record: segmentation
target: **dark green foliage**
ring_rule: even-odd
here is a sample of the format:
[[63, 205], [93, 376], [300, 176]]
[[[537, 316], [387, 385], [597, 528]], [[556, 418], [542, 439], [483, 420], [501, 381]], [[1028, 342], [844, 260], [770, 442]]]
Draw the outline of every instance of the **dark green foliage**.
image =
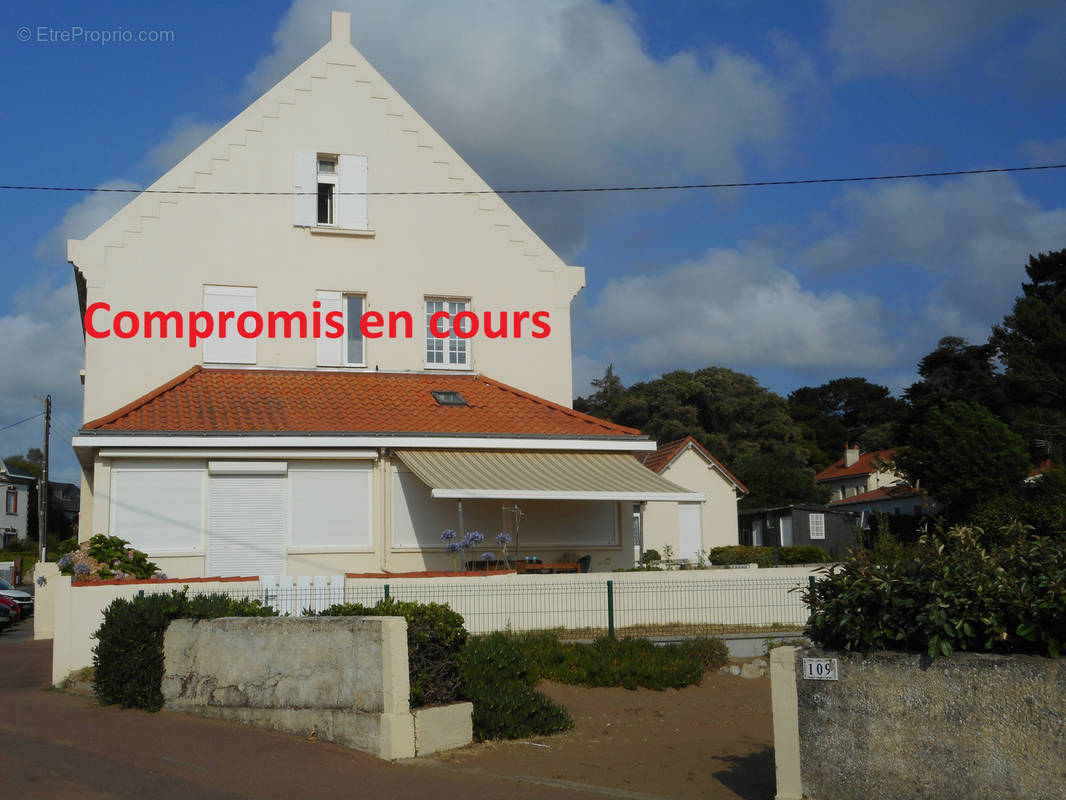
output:
[[[88, 540], [88, 555], [105, 566], [100, 572], [100, 577], [106, 579], [112, 577], [112, 569], [118, 570], [129, 576], [144, 580], [152, 577], [159, 571], [157, 565], [149, 560], [144, 552], [133, 549], [129, 542], [118, 537], [98, 534]], [[74, 565], [72, 564], [61, 569], [64, 574], [74, 574]]]
[[818, 387], [802, 387], [791, 394], [788, 399], [790, 414], [803, 433], [804, 437], [813, 447], [809, 447], [810, 463], [817, 469], [822, 469], [839, 458], [846, 444], [859, 445], [868, 452], [896, 445], [896, 426], [905, 418], [907, 409], [904, 402], [892, 397], [887, 387], [875, 384], [862, 377], [846, 377], [832, 380]]
[[371, 608], [354, 603], [333, 606], [321, 612], [320, 616], [403, 616], [407, 621], [408, 654], [410, 675], [410, 706], [414, 707], [455, 702], [464, 699], [460, 661], [468, 636], [463, 617], [445, 604], [404, 602], [389, 597]]
[[737, 474], [749, 489], [749, 494], [742, 496], [738, 504], [739, 508], [755, 509], [805, 503], [822, 504], [830, 499], [830, 489], [814, 483], [815, 470], [807, 466], [804, 455], [794, 448], [778, 448], [773, 452], [747, 454], [738, 458], [734, 467]]
[[469, 641], [462, 661], [467, 695], [473, 704], [473, 729], [477, 739], [511, 739], [559, 732], [573, 727], [570, 717], [564, 708], [533, 688], [539, 677], [536, 664], [516, 638], [503, 633], [472, 637]]
[[171, 620], [182, 618], [200, 619], [241, 616], [277, 616], [275, 611], [256, 600], [240, 600], [221, 594], [188, 596], [188, 587], [182, 590], [136, 597], [130, 600], [116, 599], [105, 609], [103, 624], [94, 636], [98, 641], [93, 652], [96, 697], [103, 703], [156, 711], [163, 706], [161, 687], [164, 670], [163, 642], [166, 629]]
[[951, 402], [941, 407], [930, 409], [911, 431], [909, 444], [898, 453], [895, 459], [895, 467], [903, 473], [911, 485], [918, 485], [946, 504], [948, 520], [963, 521], [973, 507], [984, 499], [1015, 490], [1019, 486], [1029, 470], [1029, 460], [1023, 440], [982, 406], [970, 403]]
[[641, 558], [641, 564], [650, 564], [658, 562], [662, 560], [661, 554], [656, 549], [646, 549]]
[[65, 554], [70, 553], [78, 549], [79, 543], [76, 536], [59, 541], [56, 546], [49, 549], [48, 556], [57, 559]]
[[921, 538], [916, 550], [885, 558], [862, 550], [838, 568], [832, 568], [803, 598], [812, 607], [807, 630], [811, 641], [826, 648], [861, 651], [892, 650], [927, 652], [931, 658], [960, 651], [1061, 655], [1066, 637], [1066, 542], [1062, 539], [1034, 538], [1002, 532], [991, 538], [978, 529], [957, 527], [946, 532], [938, 530]]
[[1054, 457], [1061, 460], [1066, 449], [1066, 344], [1066, 249], [1030, 257], [1026, 270], [1030, 282], [1022, 284], [1023, 295], [1016, 299], [1011, 313], [993, 331], [991, 343], [996, 346], [1005, 368], [1003, 378], [1010, 408], [1006, 414], [1013, 428], [1023, 435], [1036, 458]]
[[684, 640], [678, 647], [685, 658], [692, 659], [696, 661], [704, 672], [724, 666], [729, 662], [729, 649], [721, 638], [703, 636]]
[[996, 350], [991, 344], [971, 345], [963, 338], [950, 336], [941, 338], [936, 349], [924, 357], [918, 364], [918, 372], [922, 380], [913, 384], [903, 393], [912, 410], [912, 420], [919, 418], [930, 409], [951, 402], [972, 402], [981, 404], [998, 416], [1002, 415], [1006, 403], [1003, 382], [994, 365]]
[[[723, 565], [756, 563], [761, 567], [771, 567], [775, 565], [774, 554], [775, 547], [765, 546], [726, 546], [713, 548], [709, 552], [709, 562], [713, 565]], [[796, 545], [777, 548], [778, 565], [820, 563], [824, 563], [829, 560], [829, 554], [820, 547], [807, 545]]]

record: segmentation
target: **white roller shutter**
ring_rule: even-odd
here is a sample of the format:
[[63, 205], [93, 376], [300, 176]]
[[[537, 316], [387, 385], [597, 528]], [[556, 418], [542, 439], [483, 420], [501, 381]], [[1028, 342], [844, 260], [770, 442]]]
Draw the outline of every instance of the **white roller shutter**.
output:
[[310, 465], [294, 464], [289, 471], [291, 506], [291, 546], [301, 548], [334, 548], [367, 549], [372, 548], [371, 501], [372, 463], [357, 464], [326, 464]]
[[340, 155], [338, 161], [338, 190], [341, 196], [336, 201], [336, 218], [338, 227], [345, 229], [364, 230], [368, 229], [367, 200], [367, 160], [366, 156]]
[[294, 154], [294, 226], [315, 226], [317, 221], [317, 154], [313, 152], [305, 152], [299, 151]]
[[203, 468], [197, 465], [161, 467], [145, 466], [115, 467], [111, 473], [110, 508], [110, 534], [128, 540], [134, 548], [144, 551], [152, 556], [201, 551], [203, 546]]
[[[256, 364], [256, 339], [242, 337], [238, 332], [237, 320], [242, 313], [256, 311], [256, 289], [251, 287], [210, 286], [204, 285], [204, 310], [211, 313], [215, 327], [211, 336], [203, 340], [203, 362], [209, 363]], [[219, 314], [225, 311], [233, 312], [234, 316], [226, 321], [226, 334], [224, 338], [218, 335], [220, 325]], [[252, 330], [255, 326], [249, 326], [248, 331]]]
[[340, 366], [343, 358], [343, 337], [337, 338], [327, 338], [324, 334], [329, 329], [326, 323], [326, 315], [331, 312], [343, 312], [343, 300], [342, 293], [338, 291], [327, 291], [319, 290], [316, 297], [321, 304], [321, 330], [323, 334], [316, 340], [317, 350], [317, 358], [316, 362], [318, 366]]
[[284, 543], [285, 509], [285, 477], [281, 475], [212, 475], [209, 480], [208, 542], [207, 575], [212, 577], [282, 575], [286, 572]]

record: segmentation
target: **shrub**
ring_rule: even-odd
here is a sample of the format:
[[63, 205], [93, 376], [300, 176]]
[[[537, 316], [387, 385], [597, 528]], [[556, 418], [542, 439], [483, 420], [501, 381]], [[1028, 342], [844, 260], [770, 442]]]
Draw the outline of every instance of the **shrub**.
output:
[[388, 597], [371, 608], [355, 603], [336, 605], [321, 612], [320, 616], [403, 616], [407, 621], [408, 654], [410, 678], [410, 705], [414, 707], [455, 702], [465, 697], [460, 662], [460, 658], [468, 637], [463, 617], [445, 604], [402, 602]]
[[[709, 551], [709, 560], [711, 564], [726, 565], [755, 563], [762, 567], [770, 567], [775, 565], [774, 547], [766, 546], [725, 546], [713, 548]], [[829, 558], [829, 554], [820, 547], [808, 545], [777, 547], [777, 564], [825, 563]]]
[[200, 619], [239, 616], [277, 616], [275, 611], [256, 600], [237, 599], [221, 594], [189, 596], [187, 587], [180, 591], [148, 594], [129, 599], [116, 599], [104, 610], [104, 622], [94, 636], [98, 641], [93, 652], [96, 697], [103, 703], [156, 711], [162, 707], [163, 701], [161, 687], [164, 670], [163, 648], [165, 631], [171, 620], [181, 618]]
[[154, 577], [162, 577], [156, 564], [147, 560], [146, 554], [130, 547], [128, 542], [118, 537], [98, 534], [58, 559], [57, 564], [62, 574], [71, 575], [80, 581], [116, 580], [129, 579], [148, 579]]
[[641, 558], [641, 563], [646, 565], [658, 562], [663, 559], [657, 549], [646, 549]]
[[[480, 739], [510, 739], [561, 732], [573, 726], [567, 710], [533, 688], [539, 677], [537, 666], [518, 639], [502, 632], [488, 635], [472, 637], [468, 643], [462, 661], [467, 696], [473, 703], [473, 726], [475, 736]], [[546, 648], [546, 639], [539, 643]]]
[[960, 651], [1061, 655], [1066, 634], [1066, 540], [1016, 535], [1008, 545], [986, 549], [981, 530], [957, 527], [947, 531], [938, 530], [920, 538], [916, 552], [882, 562], [869, 552], [859, 551], [838, 568], [832, 568], [803, 595], [811, 610], [807, 630], [812, 641], [823, 647], [867, 652], [875, 650], [925, 651], [931, 658]]

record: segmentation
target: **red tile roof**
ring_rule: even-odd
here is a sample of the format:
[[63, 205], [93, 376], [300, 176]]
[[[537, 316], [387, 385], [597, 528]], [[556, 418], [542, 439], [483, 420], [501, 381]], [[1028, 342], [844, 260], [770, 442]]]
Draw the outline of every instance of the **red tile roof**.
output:
[[903, 485], [897, 486], [883, 487], [842, 499], [831, 501], [829, 506], [839, 506], [894, 499], [901, 499], [922, 496], [922, 492], [918, 489], [910, 486]]
[[[578, 437], [591, 436], [638, 436], [641, 432], [589, 416], [479, 375], [208, 368], [197, 366], [130, 404], [82, 426], [87, 431], [158, 432], [463, 434]], [[456, 391], [466, 400], [467, 406], [439, 405], [431, 391]]]
[[878, 462], [889, 460], [895, 453], [895, 449], [886, 449], [860, 454], [855, 464], [847, 467], [844, 457], [820, 472], [815, 477], [816, 482], [828, 481], [848, 477], [871, 474], [878, 471]]
[[741, 482], [692, 436], [688, 436], [682, 439], [659, 445], [657, 451], [637, 455], [638, 460], [646, 467], [657, 473], [661, 473], [685, 448], [691, 445], [695, 448], [718, 469], [722, 472], [725, 477], [741, 491], [746, 494], [750, 493], [746, 486]]

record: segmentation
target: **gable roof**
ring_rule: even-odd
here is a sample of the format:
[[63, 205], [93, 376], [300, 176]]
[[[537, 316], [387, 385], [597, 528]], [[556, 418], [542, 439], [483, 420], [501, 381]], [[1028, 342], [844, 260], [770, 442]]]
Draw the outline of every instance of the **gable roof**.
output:
[[660, 474], [686, 449], [692, 448], [706, 460], [743, 494], [750, 494], [749, 490], [705, 448], [691, 435], [675, 441], [659, 445], [656, 451], [636, 456], [646, 468]]
[[[215, 368], [196, 366], [155, 390], [108, 415], [86, 423], [82, 432], [174, 433], [356, 433], [505, 435], [580, 438], [641, 436], [638, 430], [620, 426], [573, 410], [480, 375]], [[467, 405], [441, 405], [433, 395], [434, 391], [459, 392]]]
[[902, 499], [913, 497], [922, 497], [922, 490], [906, 485], [882, 487], [877, 489], [842, 499], [830, 501], [829, 505], [834, 507], [888, 500]]
[[9, 465], [2, 459], [0, 459], [0, 472], [7, 476], [8, 480], [18, 483], [36, 483], [37, 479], [34, 475], [25, 472]]
[[878, 471], [880, 462], [890, 460], [896, 452], [893, 448], [862, 453], [854, 465], [846, 466], [845, 456], [815, 475], [815, 482], [821, 482], [856, 476], [872, 474]]

